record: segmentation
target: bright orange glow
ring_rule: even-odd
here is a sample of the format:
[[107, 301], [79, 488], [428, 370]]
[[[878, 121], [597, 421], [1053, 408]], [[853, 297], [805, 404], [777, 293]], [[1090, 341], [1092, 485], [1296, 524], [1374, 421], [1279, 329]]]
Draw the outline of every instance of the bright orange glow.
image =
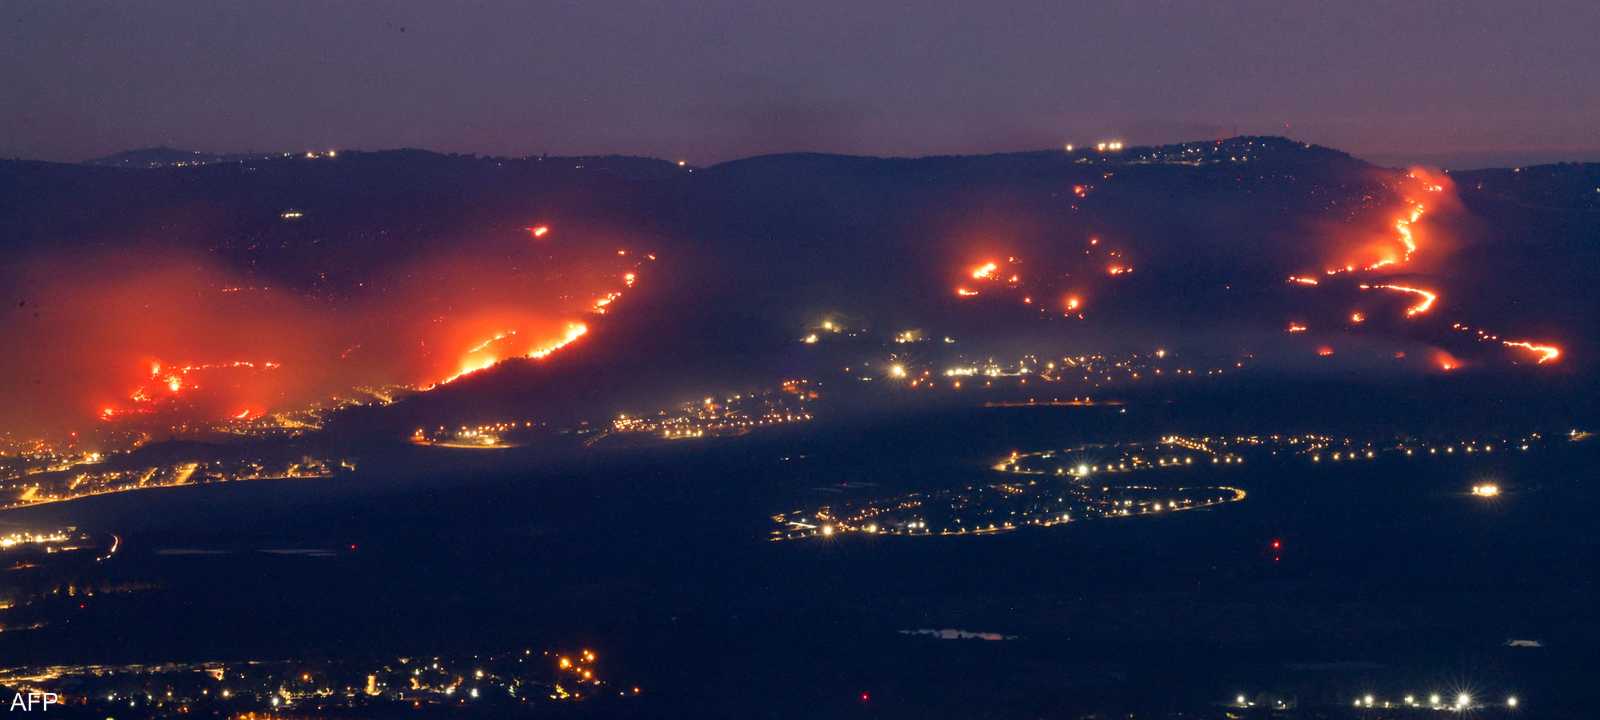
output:
[[1350, 321], [1355, 324], [1359, 324], [1365, 322], [1365, 317], [1363, 313], [1359, 312], [1354, 312], [1350, 317]]
[[624, 286], [629, 288], [633, 287], [636, 280], [636, 274], [632, 272], [628, 272], [623, 275]]
[[989, 261], [972, 269], [971, 274], [972, 279], [983, 280], [991, 279], [999, 267], [994, 261]]
[[1119, 265], [1112, 265], [1107, 268], [1107, 274], [1114, 276], [1132, 272], [1132, 269]]
[[[173, 368], [162, 377], [163, 364], [156, 360], [150, 365], [151, 379], [157, 382], [157, 387], [164, 387], [168, 393], [175, 394], [199, 387], [186, 379], [193, 373], [239, 369], [250, 369], [273, 370], [279, 368], [279, 363], [269, 361], [258, 363], [250, 361], [238, 361], [219, 363], [192, 363]], [[141, 385], [130, 393], [129, 399], [137, 403], [146, 403], [153, 402], [150, 385]], [[101, 417], [110, 417], [103, 413]]]
[[1302, 333], [1307, 331], [1307, 326], [1302, 324], [1291, 322], [1287, 328], [1287, 333]]
[[1426, 313], [1431, 310], [1437, 299], [1438, 295], [1430, 291], [1418, 288], [1390, 284], [1382, 285], [1368, 285], [1364, 284], [1360, 286], [1362, 290], [1373, 289], [1384, 289], [1416, 295], [1420, 297], [1420, 301], [1408, 308], [1405, 313], [1406, 318], [1410, 318]]
[[1074, 295], [1075, 296], [1068, 296], [1065, 301], [1065, 306], [1068, 311], [1077, 311], [1082, 305], [1080, 298]]
[[1317, 350], [1317, 355], [1324, 357], [1330, 356], [1334, 354], [1334, 350], [1329, 346], [1320, 346]]
[[1319, 282], [1316, 278], [1304, 276], [1290, 276], [1287, 282], [1304, 285], [1315, 286], [1319, 284]]
[[1535, 353], [1540, 356], [1536, 363], [1541, 364], [1557, 361], [1561, 355], [1561, 350], [1556, 346], [1536, 344], [1528, 341], [1512, 341], [1506, 340], [1502, 342], [1504, 346], [1521, 348]]
[[960, 287], [956, 289], [956, 294], [961, 297], [970, 297], [977, 296], [980, 292], [968, 289], [964, 287]]
[[532, 237], [537, 238], [542, 238], [549, 233], [549, 227], [544, 225], [539, 225], [526, 228]]
[[592, 310], [598, 314], [605, 314], [608, 306], [622, 295], [618, 292], [610, 292], [596, 299], [592, 306]]
[[[480, 350], [469, 350], [467, 357], [463, 359], [459, 370], [454, 374], [439, 381], [436, 385], [448, 384], [464, 376], [492, 367], [507, 358], [493, 355], [486, 355], [475, 357], [482, 349], [515, 333], [510, 333], [497, 338], [493, 338], [476, 346]], [[561, 338], [547, 345], [530, 350], [520, 356], [529, 359], [543, 359], [569, 345], [588, 332], [587, 326], [582, 323], [569, 323]]]

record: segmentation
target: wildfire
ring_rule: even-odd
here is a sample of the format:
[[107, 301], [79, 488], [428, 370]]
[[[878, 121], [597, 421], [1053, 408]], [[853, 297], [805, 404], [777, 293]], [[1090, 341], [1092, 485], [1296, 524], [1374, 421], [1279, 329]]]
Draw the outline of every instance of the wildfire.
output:
[[1315, 286], [1319, 285], [1319, 281], [1315, 278], [1306, 276], [1289, 276], [1288, 282], [1302, 285]]
[[596, 299], [592, 306], [593, 313], [601, 314], [605, 314], [609, 305], [622, 295], [618, 292], [609, 292], [604, 295]]
[[1392, 284], [1376, 285], [1361, 284], [1360, 288], [1364, 290], [1373, 289], [1384, 289], [1416, 295], [1421, 298], [1418, 302], [1407, 309], [1405, 313], [1406, 318], [1411, 318], [1430, 311], [1438, 298], [1436, 293], [1423, 289]]
[[198, 372], [234, 369], [253, 369], [272, 370], [281, 367], [279, 363], [269, 361], [265, 362], [239, 361], [216, 363], [187, 364], [163, 373], [163, 365], [158, 361], [151, 363], [150, 372], [151, 384], [141, 385], [129, 394], [129, 399], [141, 403], [153, 402], [151, 387], [164, 387], [169, 394], [177, 394], [187, 389], [195, 389], [199, 386], [186, 380], [190, 375]]
[[[589, 331], [584, 323], [569, 323], [561, 338], [549, 344], [531, 349], [519, 357], [530, 359], [541, 359], [549, 356], [574, 342]], [[505, 358], [493, 356], [471, 357], [482, 350], [473, 350], [468, 353], [469, 357], [464, 359], [458, 372], [425, 389], [430, 389], [438, 385], [448, 384], [464, 376], [489, 368], [509, 358]], [[479, 343], [479, 348], [485, 348], [496, 340]]]
[[979, 295], [979, 291], [971, 290], [965, 287], [957, 287], [956, 294], [961, 297], [971, 297]]
[[1553, 362], [1559, 359], [1562, 351], [1556, 346], [1536, 344], [1528, 341], [1517, 341], [1503, 340], [1502, 344], [1509, 347], [1521, 348], [1540, 355], [1535, 364], [1544, 364], [1548, 362]]
[[998, 269], [997, 263], [990, 261], [974, 268], [970, 273], [972, 278], [978, 280], [985, 280], [992, 279], [995, 273]]
[[1307, 331], [1307, 325], [1291, 322], [1288, 326], [1286, 331], [1291, 334], [1296, 333], [1302, 333]]

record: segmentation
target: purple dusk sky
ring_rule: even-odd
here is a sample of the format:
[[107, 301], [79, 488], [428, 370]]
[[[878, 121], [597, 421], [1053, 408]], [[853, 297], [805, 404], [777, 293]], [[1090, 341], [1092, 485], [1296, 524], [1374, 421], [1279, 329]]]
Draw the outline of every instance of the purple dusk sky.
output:
[[211, 151], [410, 147], [501, 155], [618, 153], [652, 155], [704, 164], [753, 154], [805, 150], [885, 155], [968, 153], [1042, 148], [1115, 137], [1139, 144], [1246, 134], [1282, 134], [1389, 163], [1424, 162], [1457, 166], [1600, 158], [1600, 1], [1436, 2], [1025, 2], [814, 0], [800, 4], [738, 0], [466, 3], [440, 0], [378, 2], [66, 2], [0, 4], [0, 156], [77, 161], [126, 149], [159, 145]]

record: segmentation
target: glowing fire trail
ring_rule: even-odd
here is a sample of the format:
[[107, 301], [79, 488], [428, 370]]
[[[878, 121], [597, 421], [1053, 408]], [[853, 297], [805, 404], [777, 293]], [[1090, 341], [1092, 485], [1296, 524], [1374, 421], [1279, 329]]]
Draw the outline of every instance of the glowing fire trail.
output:
[[510, 330], [498, 333], [468, 349], [467, 354], [474, 354], [482, 351], [486, 349], [490, 346], [502, 340], [516, 335], [518, 331]]
[[1405, 317], [1410, 318], [1426, 313], [1431, 310], [1438, 298], [1437, 294], [1423, 289], [1390, 284], [1380, 285], [1371, 285], [1363, 284], [1359, 287], [1364, 290], [1371, 289], [1385, 289], [1417, 295], [1422, 299], [1406, 310]]
[[1554, 346], [1537, 344], [1527, 341], [1517, 341], [1503, 340], [1502, 344], [1509, 347], [1521, 348], [1534, 352], [1540, 356], [1535, 364], [1543, 364], [1558, 360], [1561, 355], [1561, 350]]
[[[543, 359], [571, 344], [588, 332], [587, 326], [582, 323], [569, 323], [562, 338], [547, 345], [530, 350], [520, 357], [530, 359]], [[425, 389], [431, 389], [439, 385], [448, 384], [464, 376], [489, 368], [508, 358], [487, 357], [474, 360], [465, 360], [458, 372]]]

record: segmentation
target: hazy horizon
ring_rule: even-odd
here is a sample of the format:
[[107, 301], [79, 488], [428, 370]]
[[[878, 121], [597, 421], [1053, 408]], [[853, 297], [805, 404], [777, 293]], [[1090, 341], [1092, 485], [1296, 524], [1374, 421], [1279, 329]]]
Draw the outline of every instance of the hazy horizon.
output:
[[1238, 135], [1284, 135], [1393, 165], [1483, 166], [1600, 158], [1600, 88], [1585, 77], [1600, 55], [1587, 30], [1600, 23], [1600, 5], [1567, 2], [1520, 7], [1488, 2], [1382, 8], [1265, 3], [1200, 6], [1021, 4], [1000, 11], [947, 2], [913, 11], [883, 5], [785, 9], [712, 2], [690, 6], [495, 5], [458, 8], [411, 1], [330, 6], [265, 4], [223, 8], [193, 2], [148, 6], [25, 4], [0, 9], [0, 31], [13, 59], [0, 66], [0, 156], [73, 163], [135, 148], [166, 146], [209, 151], [411, 147], [499, 156], [625, 154], [667, 158], [699, 165], [776, 152], [804, 151], [891, 156], [970, 154], [1046, 148], [1118, 138], [1136, 146]]

